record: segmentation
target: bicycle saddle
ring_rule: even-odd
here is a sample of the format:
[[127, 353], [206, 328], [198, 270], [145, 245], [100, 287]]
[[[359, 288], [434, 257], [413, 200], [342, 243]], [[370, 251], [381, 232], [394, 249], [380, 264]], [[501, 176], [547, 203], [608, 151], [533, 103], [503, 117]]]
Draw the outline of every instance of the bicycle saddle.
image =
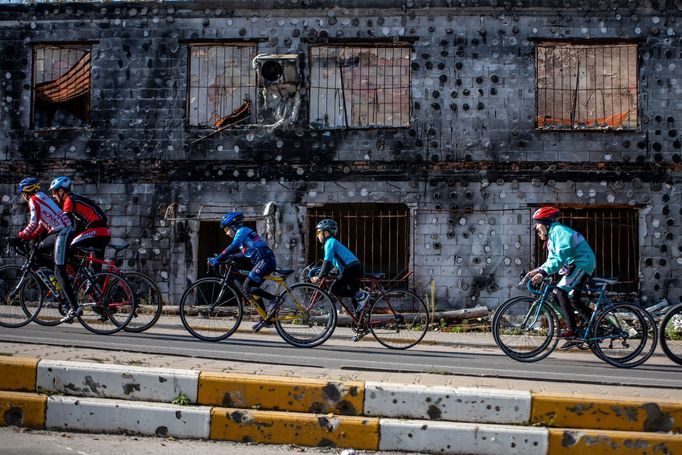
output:
[[121, 251], [129, 246], [129, 244], [128, 243], [118, 244], [110, 243], [108, 246], [115, 250], [117, 252]]
[[283, 277], [286, 277], [294, 273], [294, 270], [288, 269], [276, 269], [274, 273], [275, 273]]
[[381, 279], [386, 275], [383, 273], [379, 273], [365, 272], [364, 275], [364, 277], [368, 278], [377, 279]]

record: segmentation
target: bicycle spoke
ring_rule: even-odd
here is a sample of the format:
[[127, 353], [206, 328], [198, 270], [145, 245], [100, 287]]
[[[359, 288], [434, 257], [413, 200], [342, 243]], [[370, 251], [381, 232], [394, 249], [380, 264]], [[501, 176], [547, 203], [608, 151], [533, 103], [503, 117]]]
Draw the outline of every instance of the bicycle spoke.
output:
[[289, 292], [285, 291], [278, 298], [278, 306], [274, 319], [276, 329], [282, 338], [289, 343], [298, 347], [312, 347], [320, 345], [330, 337], [335, 327], [337, 313], [334, 305], [328, 294], [311, 284], [301, 283], [291, 286]]
[[[221, 280], [214, 278], [206, 278], [196, 282], [187, 289], [181, 298], [180, 309], [181, 320], [186, 329], [194, 336], [205, 341], [217, 341], [227, 338], [237, 330], [243, 315], [243, 308], [239, 297], [236, 291], [230, 287], [225, 287], [221, 294], [222, 285]], [[216, 300], [220, 295], [220, 301]]]
[[136, 308], [130, 323], [125, 326], [124, 330], [134, 332], [142, 332], [152, 327], [158, 320], [161, 314], [162, 308], [162, 299], [160, 291], [152, 279], [146, 275], [138, 272], [125, 272], [123, 275], [130, 285], [135, 295]]
[[42, 288], [37, 276], [30, 272], [24, 272], [19, 266], [9, 265], [0, 268], [0, 325], [5, 327], [14, 328], [23, 326], [31, 322], [36, 316], [40, 310], [43, 302]]
[[376, 298], [369, 308], [368, 325], [375, 338], [384, 346], [394, 349], [406, 349], [415, 345], [421, 341], [425, 335], [428, 328], [429, 317], [426, 305], [417, 295], [405, 290], [394, 290], [383, 293]]
[[101, 272], [85, 280], [76, 291], [76, 300], [82, 310], [82, 315], [78, 317], [81, 324], [94, 333], [101, 334], [112, 334], [124, 328], [132, 318], [135, 308], [134, 293], [124, 278], [118, 275], [107, 272]]

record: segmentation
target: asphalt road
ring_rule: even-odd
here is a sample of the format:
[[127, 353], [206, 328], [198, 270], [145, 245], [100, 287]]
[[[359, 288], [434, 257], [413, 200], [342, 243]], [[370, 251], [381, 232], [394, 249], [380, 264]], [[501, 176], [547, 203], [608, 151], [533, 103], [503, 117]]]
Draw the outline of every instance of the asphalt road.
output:
[[316, 348], [302, 349], [287, 345], [274, 332], [255, 334], [239, 331], [227, 340], [216, 343], [203, 342], [192, 337], [182, 327], [160, 326], [140, 334], [123, 332], [107, 336], [91, 334], [78, 324], [44, 328], [33, 323], [18, 329], [0, 328], [0, 341], [130, 352], [238, 361], [240, 362], [360, 371], [448, 374], [464, 376], [596, 384], [636, 386], [664, 389], [678, 389], [682, 383], [682, 368], [673, 364], [661, 355], [654, 355], [645, 365], [631, 369], [612, 368], [589, 352], [567, 353], [556, 352], [538, 363], [519, 363], [505, 356], [484, 336], [477, 336], [488, 344], [466, 345], [455, 340], [467, 340], [467, 335], [457, 335], [454, 342], [442, 334], [438, 336], [427, 334], [427, 339], [436, 337], [436, 344], [423, 343], [407, 351], [395, 351], [382, 347], [369, 336], [360, 343], [350, 343], [350, 334], [339, 329], [327, 343]]

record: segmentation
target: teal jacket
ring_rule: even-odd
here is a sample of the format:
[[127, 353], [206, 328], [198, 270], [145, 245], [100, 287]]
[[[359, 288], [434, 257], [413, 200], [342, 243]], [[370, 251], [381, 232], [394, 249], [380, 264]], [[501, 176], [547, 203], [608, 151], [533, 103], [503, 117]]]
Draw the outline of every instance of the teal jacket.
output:
[[582, 235], [568, 227], [556, 222], [549, 227], [548, 234], [548, 255], [547, 259], [540, 267], [548, 276], [557, 273], [562, 266], [574, 265], [588, 274], [592, 275], [596, 266], [596, 260], [595, 255], [588, 243]]

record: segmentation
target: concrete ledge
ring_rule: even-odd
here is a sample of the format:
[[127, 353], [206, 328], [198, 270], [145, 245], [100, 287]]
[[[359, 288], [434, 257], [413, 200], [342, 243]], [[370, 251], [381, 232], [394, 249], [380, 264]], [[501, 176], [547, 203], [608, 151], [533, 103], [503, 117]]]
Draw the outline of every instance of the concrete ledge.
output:
[[527, 392], [517, 392], [513, 391], [435, 386], [406, 385], [374, 382], [366, 382], [365, 387], [365, 415], [372, 416], [485, 423], [508, 424], [524, 424], [529, 421], [531, 408], [531, 394]]
[[397, 450], [411, 452], [428, 452], [432, 453], [476, 455], [480, 454], [493, 455], [546, 455], [548, 448], [548, 431], [544, 428], [459, 423], [451, 422], [428, 422], [413, 420], [381, 419], [380, 426], [381, 433], [379, 450]]
[[549, 429], [549, 455], [583, 455], [588, 454], [611, 455], [674, 454], [682, 454], [682, 435], [653, 433], [587, 430]]
[[45, 428], [46, 403], [47, 397], [39, 394], [7, 391], [0, 391], [0, 426], [16, 426], [40, 429]]
[[84, 398], [52, 396], [48, 398], [45, 425], [47, 429], [110, 433], [128, 433], [185, 438], [208, 438], [210, 425], [210, 408], [193, 406], [189, 407], [158, 403], [136, 402], [95, 398]]
[[19, 357], [0, 357], [0, 390], [27, 391], [32, 392], [36, 390], [36, 376], [38, 359]]
[[37, 378], [38, 390], [75, 396], [109, 398], [170, 403], [181, 393], [185, 394], [191, 403], [196, 403], [199, 371], [174, 369], [152, 368], [120, 365], [62, 361], [42, 360], [38, 363]]
[[240, 408], [315, 413], [331, 413], [343, 415], [363, 415], [364, 386], [362, 382], [334, 382], [318, 380], [309, 380], [289, 378], [202, 372], [199, 379], [198, 403], [204, 405], [215, 405], [233, 408]]
[[545, 394], [533, 394], [531, 424], [553, 427], [646, 432], [682, 432], [682, 403], [661, 401], [655, 403], [637, 400], [615, 399], [605, 399], [597, 397], [570, 397]]
[[379, 419], [348, 416], [322, 415], [223, 408], [212, 409], [210, 439], [275, 444], [292, 444], [319, 447], [338, 447], [368, 450], [377, 450], [379, 445]]

